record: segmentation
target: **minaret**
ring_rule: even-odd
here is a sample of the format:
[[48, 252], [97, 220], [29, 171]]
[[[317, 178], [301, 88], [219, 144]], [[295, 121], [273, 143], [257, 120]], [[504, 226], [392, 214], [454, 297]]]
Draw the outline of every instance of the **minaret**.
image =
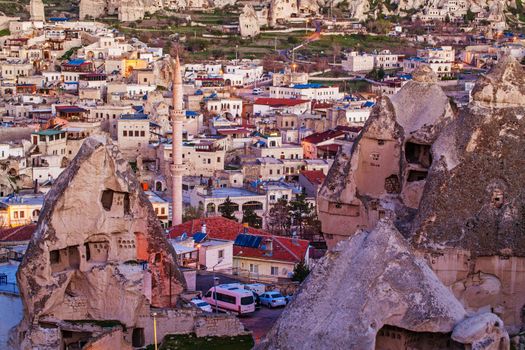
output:
[[182, 175], [184, 170], [182, 158], [182, 133], [184, 116], [183, 107], [183, 91], [181, 71], [179, 56], [177, 54], [175, 61], [173, 72], [173, 100], [172, 123], [172, 163], [171, 168], [173, 184], [172, 191], [172, 225], [177, 225], [182, 223]]

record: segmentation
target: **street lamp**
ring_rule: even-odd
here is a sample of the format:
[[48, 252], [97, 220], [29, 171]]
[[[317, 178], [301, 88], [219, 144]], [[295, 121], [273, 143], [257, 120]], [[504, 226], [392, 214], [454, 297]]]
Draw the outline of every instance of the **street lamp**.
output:
[[218, 313], [218, 307], [217, 298], [216, 287], [218, 284], [218, 278], [216, 278], [215, 273], [215, 267], [222, 263], [222, 261], [225, 259], [221, 258], [219, 258], [217, 263], [212, 267], [213, 275], [214, 290], [213, 295], [215, 303], [215, 312]]
[[157, 341], [157, 334], [156, 323], [156, 319], [157, 313], [152, 313], [153, 318], [154, 332], [154, 344], [155, 350], [158, 350]]

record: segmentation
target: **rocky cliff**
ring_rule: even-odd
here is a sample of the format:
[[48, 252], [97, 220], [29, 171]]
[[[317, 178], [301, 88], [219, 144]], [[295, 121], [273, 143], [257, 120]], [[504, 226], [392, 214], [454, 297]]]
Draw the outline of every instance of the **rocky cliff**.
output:
[[[441, 8], [450, 0], [360, 0], [347, 0], [349, 12], [350, 16], [359, 20], [363, 20], [370, 16], [374, 16], [379, 13], [390, 15], [404, 15], [416, 13], [422, 13], [425, 9], [432, 8]], [[464, 2], [467, 8], [474, 12], [480, 12], [488, 9], [488, 16], [498, 14], [507, 7], [516, 7], [516, 0], [458, 0]], [[335, 0], [334, 5], [343, 2], [343, 0]]]
[[[36, 346], [40, 349], [56, 349], [80, 338], [93, 335], [96, 328], [79, 330], [78, 321], [87, 324], [110, 320], [121, 325], [130, 332], [135, 328], [144, 329], [144, 323], [148, 322], [151, 307], [168, 307], [177, 305], [185, 284], [184, 279], [175, 262], [175, 252], [163, 235], [163, 231], [152, 207], [129, 166], [120, 154], [116, 146], [102, 139], [88, 138], [68, 167], [63, 171], [46, 197], [35, 233], [17, 273], [17, 279], [24, 306], [24, 318], [14, 339], [20, 349], [28, 349]], [[65, 339], [64, 330], [69, 332], [71, 339]]]

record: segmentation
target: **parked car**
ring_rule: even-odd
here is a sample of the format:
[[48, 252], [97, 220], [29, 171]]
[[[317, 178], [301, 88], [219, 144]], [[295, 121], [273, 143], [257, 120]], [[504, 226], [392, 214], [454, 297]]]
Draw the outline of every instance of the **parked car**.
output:
[[251, 284], [246, 284], [244, 285], [244, 289], [249, 290], [255, 292], [259, 295], [263, 294], [266, 290], [266, 285], [261, 283], [253, 283]]
[[281, 306], [285, 306], [286, 304], [286, 299], [278, 292], [264, 292], [260, 297], [260, 301], [261, 305], [264, 305], [270, 308]]
[[192, 299], [191, 302], [193, 304], [202, 310], [203, 311], [212, 313], [211, 312], [213, 311], [211, 305], [208, 303], [200, 299]]
[[237, 312], [239, 315], [255, 312], [255, 300], [252, 292], [233, 285], [221, 285], [212, 287], [203, 298], [203, 300], [209, 303], [213, 308], [217, 308], [220, 310]]
[[294, 298], [294, 295], [293, 294], [289, 294], [285, 296], [286, 304], [290, 303]]
[[253, 96], [254, 95], [258, 95], [262, 94], [263, 90], [262, 92], [262, 89], [258, 88], [254, 88], [252, 91]]
[[252, 291], [254, 297], [255, 305], [256, 307], [260, 307], [261, 303], [260, 300], [260, 296], [254, 291]]

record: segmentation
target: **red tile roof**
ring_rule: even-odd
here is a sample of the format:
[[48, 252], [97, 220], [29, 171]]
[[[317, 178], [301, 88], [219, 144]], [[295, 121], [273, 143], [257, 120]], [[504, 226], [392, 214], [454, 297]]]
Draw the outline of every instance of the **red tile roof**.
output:
[[338, 152], [339, 150], [342, 146], [341, 144], [337, 144], [333, 143], [335, 144], [323, 145], [318, 147], [317, 149], [320, 150], [331, 152]]
[[307, 170], [300, 173], [307, 179], [307, 180], [313, 184], [322, 184], [324, 181], [326, 177], [322, 170]]
[[279, 107], [294, 106], [305, 103], [309, 102], [308, 100], [296, 99], [266, 98], [259, 98], [255, 100], [254, 104], [261, 105], [268, 105], [274, 107]]
[[12, 228], [0, 229], [0, 242], [10, 242], [29, 241], [31, 238], [36, 228], [36, 224], [31, 224]]
[[304, 138], [303, 139], [302, 141], [309, 143], [316, 144], [345, 135], [345, 132], [344, 132], [340, 130], [327, 130], [327, 131], [319, 133], [315, 133], [308, 136]]
[[[308, 251], [309, 243], [307, 240], [297, 239], [293, 239], [289, 237], [275, 236], [263, 230], [247, 227], [247, 233], [262, 236], [272, 240], [272, 254], [270, 255], [264, 250], [260, 248], [251, 248], [238, 246], [234, 245], [233, 250], [235, 257], [245, 257], [270, 260], [274, 260], [297, 263], [304, 259]], [[235, 241], [237, 235], [244, 232], [245, 227], [241, 223], [218, 216], [214, 217], [191, 220], [170, 228], [169, 233], [169, 238], [174, 238], [184, 233], [190, 236], [201, 231], [202, 225], [206, 223], [206, 231], [209, 237], [215, 239], [219, 239], [231, 241]]]

